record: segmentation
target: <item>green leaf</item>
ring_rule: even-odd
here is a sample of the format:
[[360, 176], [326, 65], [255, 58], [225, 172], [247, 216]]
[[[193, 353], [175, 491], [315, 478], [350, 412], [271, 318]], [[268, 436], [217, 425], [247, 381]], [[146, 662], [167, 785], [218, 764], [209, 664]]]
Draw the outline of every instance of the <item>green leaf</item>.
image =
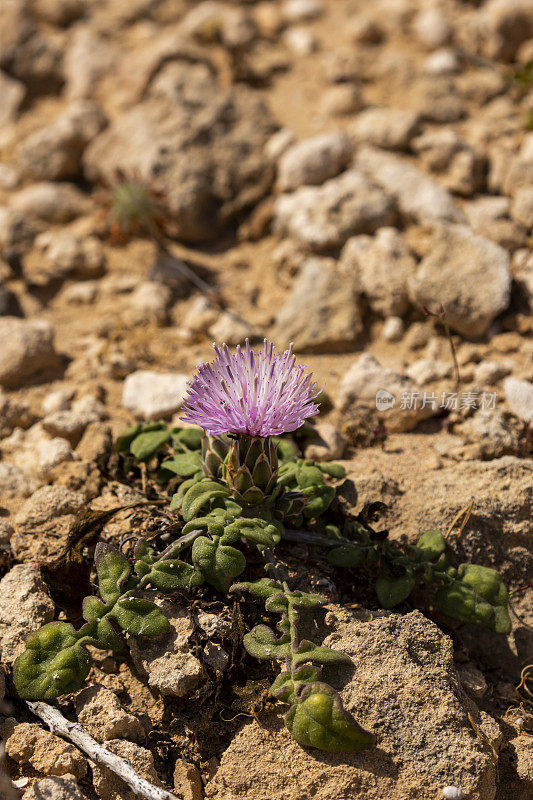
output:
[[304, 516], [308, 519], [318, 517], [326, 511], [335, 497], [336, 492], [333, 486], [322, 485], [303, 489], [303, 493], [307, 495], [308, 499], [304, 507], [303, 512]]
[[438, 530], [430, 530], [423, 533], [416, 544], [416, 551], [422, 561], [435, 561], [444, 553], [445, 547], [445, 541], [443, 536]]
[[321, 595], [314, 593], [310, 593], [298, 591], [292, 591], [289, 596], [291, 604], [297, 607], [308, 608], [315, 608], [323, 605], [327, 603], [327, 600]]
[[170, 432], [168, 429], [160, 430], [146, 431], [136, 436], [130, 445], [130, 451], [138, 460], [143, 461], [149, 460], [166, 442], [170, 440]]
[[160, 468], [159, 477], [167, 479], [173, 474], [186, 478], [194, 475], [202, 469], [201, 454], [197, 451], [179, 454], [168, 460], [163, 461]]
[[100, 542], [97, 546], [95, 550], [94, 560], [98, 576], [100, 595], [105, 602], [114, 603], [120, 596], [123, 592], [123, 586], [129, 576], [131, 571], [129, 562], [121, 552], [116, 548], [106, 543]]
[[173, 560], [157, 562], [153, 565], [148, 577], [151, 584], [164, 591], [180, 591], [185, 590], [203, 583], [203, 576], [194, 567], [178, 559]]
[[171, 434], [173, 442], [177, 442], [183, 445], [190, 450], [195, 451], [201, 449], [204, 435], [202, 430], [198, 428], [171, 428]]
[[373, 745], [374, 737], [360, 726], [352, 716], [344, 709], [340, 696], [329, 685], [319, 682], [314, 682], [305, 687], [298, 700], [291, 708], [285, 718], [286, 726], [296, 740], [303, 746], [308, 746], [332, 752], [346, 752], [364, 749]]
[[308, 662], [325, 665], [334, 664], [351, 663], [351, 659], [347, 654], [337, 651], [325, 646], [319, 646], [308, 640], [302, 640], [293, 656], [293, 662], [296, 666]]
[[276, 543], [276, 539], [278, 535], [276, 527], [261, 519], [255, 518], [241, 518], [224, 528], [224, 539], [230, 533], [237, 532], [237, 538], [242, 537], [255, 544], [262, 545], [269, 547], [274, 547]]
[[242, 573], [246, 566], [246, 559], [241, 551], [231, 546], [222, 544], [219, 539], [213, 540], [200, 535], [194, 542], [192, 549], [192, 560], [194, 565], [211, 585], [220, 592], [227, 593], [233, 578]]
[[330, 462], [320, 462], [316, 464], [320, 470], [325, 473], [334, 478], [339, 479], [344, 479], [346, 476], [346, 471], [345, 467], [339, 464]]
[[297, 446], [291, 439], [276, 437], [272, 437], [277, 445], [277, 453], [280, 461], [295, 461], [299, 455], [299, 451]]
[[290, 641], [290, 636], [286, 633], [279, 639], [271, 629], [264, 625], [257, 625], [243, 637], [243, 643], [248, 653], [256, 658], [271, 660], [283, 659], [289, 655], [291, 646]]
[[511, 629], [511, 623], [507, 608], [508, 594], [505, 586], [496, 570], [478, 565], [462, 564], [458, 570], [458, 579], [438, 590], [436, 598], [437, 605], [440, 610], [455, 619], [465, 622], [480, 624], [498, 633], [509, 633]]
[[182, 508], [182, 514], [185, 521], [188, 522], [198, 515], [201, 510], [209, 503], [216, 498], [221, 498], [226, 497], [230, 494], [228, 488], [221, 484], [209, 479], [204, 479], [191, 486], [183, 497]]
[[283, 588], [277, 581], [267, 578], [263, 578], [253, 582], [240, 582], [233, 585], [230, 591], [233, 593], [239, 591], [246, 591], [258, 598], [264, 601], [272, 596], [277, 595], [283, 592]]
[[126, 632], [136, 635], [154, 636], [163, 634], [168, 632], [171, 628], [170, 624], [165, 616], [155, 604], [147, 600], [135, 598], [127, 598], [118, 601], [110, 614]]
[[85, 648], [78, 644], [78, 637], [71, 625], [63, 622], [51, 622], [27, 637], [25, 651], [16, 659], [13, 676], [16, 689], [21, 698], [31, 700], [48, 700], [79, 689], [89, 673], [91, 665], [90, 657]]
[[144, 537], [143, 537], [138, 540], [134, 550], [134, 569], [137, 575], [142, 578], [150, 571], [152, 565], [157, 557], [155, 550], [150, 546]]
[[376, 590], [380, 603], [384, 609], [388, 609], [392, 608], [407, 599], [414, 587], [416, 582], [414, 575], [407, 571], [405, 574], [399, 577], [395, 578], [382, 575], [376, 580]]
[[334, 548], [328, 552], [326, 558], [329, 563], [337, 567], [353, 568], [358, 566], [365, 560], [366, 548], [356, 543], [350, 543]]
[[320, 486], [324, 485], [324, 479], [321, 470], [316, 466], [310, 466], [306, 465], [299, 468], [297, 474], [297, 482], [300, 489]]
[[129, 450], [130, 445], [133, 440], [142, 430], [142, 424], [135, 424], [127, 429], [118, 437], [116, 442], [115, 447], [116, 452], [121, 452]]

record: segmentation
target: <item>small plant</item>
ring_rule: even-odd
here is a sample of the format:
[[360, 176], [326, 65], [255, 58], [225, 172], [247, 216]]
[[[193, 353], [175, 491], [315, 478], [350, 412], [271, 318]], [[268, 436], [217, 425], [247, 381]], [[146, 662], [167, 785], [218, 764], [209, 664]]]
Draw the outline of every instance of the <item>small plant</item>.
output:
[[[278, 630], [259, 624], [243, 637], [246, 650], [257, 659], [282, 661], [283, 667], [270, 692], [289, 707], [284, 722], [299, 744], [336, 752], [370, 747], [375, 739], [345, 710], [339, 694], [324, 680], [323, 668], [348, 661], [347, 655], [299, 637], [300, 614], [311, 613], [327, 601], [319, 595], [293, 589], [276, 552], [298, 539], [325, 550], [329, 564], [342, 569], [358, 569], [363, 563], [376, 569], [376, 594], [383, 608], [390, 609], [406, 600], [416, 588], [434, 587], [435, 606], [456, 620], [479, 623], [497, 632], [508, 633], [507, 592], [496, 570], [473, 564], [452, 565], [440, 532], [426, 531], [414, 546], [403, 548], [389, 540], [387, 531], [376, 531], [373, 526], [384, 504], [369, 504], [355, 517], [344, 516], [342, 532], [332, 506], [337, 494], [335, 482], [346, 477], [342, 465], [303, 460], [294, 441], [282, 434], [301, 432], [304, 421], [317, 413], [318, 387], [296, 362], [291, 348], [281, 355], [268, 343], [258, 355], [253, 353], [247, 340], [245, 349], [216, 348], [216, 360], [200, 366], [189, 388], [183, 419], [204, 429], [171, 427], [160, 421], [131, 427], [119, 439], [115, 448], [125, 471], [140, 463], [163, 486], [174, 488], [169, 508], [176, 514], [180, 536], [159, 553], [144, 537], [137, 542], [131, 560], [110, 544], [99, 543], [94, 554], [100, 596], [86, 597], [83, 606], [84, 625], [77, 631], [67, 622], [53, 621], [28, 637], [26, 647], [15, 663], [14, 683], [21, 698], [46, 700], [80, 688], [92, 665], [85, 645], [114, 650], [123, 648], [122, 634], [154, 636], [166, 633], [170, 626], [164, 614], [145, 593], [185, 592], [206, 583], [221, 594], [245, 593], [264, 603], [266, 613], [279, 616]], [[255, 581], [235, 581], [246, 571], [251, 547], [262, 556], [265, 575]]]

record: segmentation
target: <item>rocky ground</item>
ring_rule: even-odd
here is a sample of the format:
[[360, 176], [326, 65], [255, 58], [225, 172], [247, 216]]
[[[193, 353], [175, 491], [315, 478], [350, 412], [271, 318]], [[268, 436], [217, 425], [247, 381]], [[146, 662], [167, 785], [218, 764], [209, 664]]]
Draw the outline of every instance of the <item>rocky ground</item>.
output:
[[[380, 612], [376, 602], [336, 586], [333, 572], [320, 580], [331, 601], [323, 632], [358, 665], [354, 673], [334, 676], [346, 704], [378, 737], [378, 749], [348, 758], [301, 750], [274, 715], [247, 716], [255, 698], [241, 675], [240, 706], [223, 682], [232, 635], [232, 610], [212, 594], [200, 597], [194, 616], [184, 605], [169, 604], [173, 632], [150, 648], [131, 642], [131, 655], [99, 658], [88, 688], [61, 703], [64, 713], [133, 764], [140, 773], [188, 800], [381, 798], [431, 800], [451, 785], [473, 800], [525, 800], [533, 796], [533, 706], [520, 705], [513, 688], [533, 656], [532, 527], [533, 317], [533, 6], [530, 0], [271, 0], [240, 2], [172, 0], [3, 0], [0, 10], [0, 645], [6, 678], [27, 634], [60, 613], [39, 567], [58, 556], [74, 516], [88, 505], [103, 509], [141, 496], [106, 469], [112, 439], [134, 419], [177, 419], [187, 379], [197, 362], [209, 357], [211, 342], [273, 339], [281, 349], [290, 342], [326, 388], [320, 443], [309, 448], [310, 457], [342, 459], [356, 488], [348, 502], [385, 501], [391, 537], [410, 539], [426, 528], [447, 529], [456, 514], [473, 499], [473, 513], [463, 533], [448, 536], [457, 553], [500, 570], [512, 593], [513, 632], [506, 638], [403, 608], [401, 615]], [[111, 800], [131, 796], [123, 786], [38, 722], [8, 692], [0, 719], [6, 768], [24, 800]], [[109, 219], [109, 192], [124, 179], [139, 180], [161, 198], [168, 247], [165, 256], [142, 230], [118, 241]], [[121, 514], [103, 530], [106, 539], [156, 526], [167, 512], [150, 509]], [[175, 264], [188, 266], [211, 288], [207, 294], [185, 279]], [[452, 330], [458, 376], [445, 326]]]

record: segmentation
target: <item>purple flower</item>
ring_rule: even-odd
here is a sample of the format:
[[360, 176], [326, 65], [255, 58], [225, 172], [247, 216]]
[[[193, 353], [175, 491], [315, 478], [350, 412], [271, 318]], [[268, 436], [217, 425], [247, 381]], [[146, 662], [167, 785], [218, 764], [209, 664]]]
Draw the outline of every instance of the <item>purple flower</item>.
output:
[[214, 346], [217, 358], [212, 362], [201, 364], [189, 385], [188, 393], [185, 399], [183, 421], [197, 424], [211, 434], [236, 433], [265, 437], [295, 430], [301, 426], [304, 420], [318, 412], [318, 406], [314, 401], [319, 393], [316, 383], [311, 383], [311, 375], [305, 375], [303, 366], [296, 366], [291, 346], [281, 356], [273, 345], [265, 340], [262, 352], [254, 355], [247, 338], [244, 351], [239, 345], [233, 355], [225, 344], [220, 348]]

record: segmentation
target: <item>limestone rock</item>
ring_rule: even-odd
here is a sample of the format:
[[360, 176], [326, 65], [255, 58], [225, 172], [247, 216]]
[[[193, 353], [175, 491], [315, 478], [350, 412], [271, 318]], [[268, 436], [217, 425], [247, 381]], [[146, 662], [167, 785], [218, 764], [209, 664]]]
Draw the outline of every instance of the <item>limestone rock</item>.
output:
[[[389, 431], [394, 432], [412, 430], [422, 419], [432, 416], [436, 410], [428, 403], [422, 409], [423, 399], [416, 385], [405, 376], [401, 375], [382, 365], [370, 354], [362, 354], [345, 374], [341, 380], [337, 402], [338, 407], [345, 412], [361, 403], [374, 405], [383, 415], [383, 421]], [[407, 398], [407, 403], [402, 399]]]
[[143, 281], [137, 286], [128, 299], [128, 308], [125, 314], [126, 321], [130, 324], [140, 324], [151, 321], [160, 324], [164, 324], [168, 319], [167, 310], [171, 300], [171, 292], [169, 288], [163, 284], [155, 281]]
[[99, 422], [108, 416], [104, 405], [91, 395], [85, 395], [74, 402], [70, 409], [57, 411], [47, 415], [42, 421], [43, 428], [52, 436], [67, 439], [74, 447], [78, 443], [83, 433], [89, 424]]
[[28, 479], [27, 475], [17, 466], [8, 462], [0, 462], [0, 498], [27, 497], [35, 488], [35, 483]]
[[279, 161], [278, 168], [277, 188], [283, 192], [292, 191], [303, 185], [319, 185], [336, 176], [348, 163], [352, 154], [352, 147], [349, 139], [344, 132], [335, 131], [298, 142], [285, 151]]
[[484, 335], [492, 322], [509, 304], [510, 292], [509, 255], [504, 249], [483, 237], [474, 235], [468, 227], [443, 224], [434, 226], [430, 250], [420, 264], [415, 276], [410, 280], [409, 287], [412, 303], [432, 309], [442, 304], [446, 311], [446, 320], [452, 328], [465, 336], [476, 338]]
[[243, 320], [238, 319], [232, 314], [226, 311], [222, 311], [215, 322], [209, 328], [209, 334], [217, 343], [226, 343], [230, 347], [244, 342], [248, 338], [253, 339], [255, 331], [253, 327]]
[[200, 663], [191, 652], [188, 640], [192, 632], [192, 627], [187, 610], [170, 602], [165, 601], [158, 603], [173, 628], [171, 632], [155, 640], [129, 637], [128, 642], [135, 667], [147, 678], [149, 686], [158, 690], [162, 694], [183, 697], [197, 685], [202, 673], [202, 668]]
[[496, 774], [492, 757], [485, 745], [472, 735], [467, 713], [471, 714], [486, 737], [498, 747], [500, 736], [499, 727], [488, 715], [478, 710], [462, 689], [454, 666], [451, 640], [418, 611], [404, 615], [372, 615], [368, 612], [353, 613], [333, 606], [327, 621], [335, 628], [323, 643], [348, 654], [358, 668], [335, 668], [326, 677], [340, 692], [346, 708], [378, 738], [377, 747], [353, 754], [329, 754], [300, 748], [279, 720], [265, 719], [260, 726], [254, 721], [245, 724], [223, 755], [219, 770], [205, 789], [208, 800], [269, 800], [273, 797], [282, 797], [286, 800], [312, 796], [318, 800], [339, 800], [348, 797], [358, 800], [426, 800], [430, 797], [441, 797], [444, 785], [456, 785], [472, 800], [495, 800]]
[[38, 375], [42, 375], [58, 366], [58, 357], [54, 348], [54, 329], [50, 323], [41, 319], [23, 320], [13, 317], [1, 317], [0, 322], [0, 340], [2, 344], [0, 351], [0, 385], [11, 388], [15, 388], [19, 386], [27, 379]]
[[36, 723], [23, 723], [14, 726], [13, 731], [6, 735], [4, 730], [3, 734], [6, 739], [6, 753], [18, 763], [30, 763], [33, 768], [42, 774], [59, 776], [71, 775], [78, 779], [82, 778], [86, 773], [87, 769], [87, 761], [78, 748], [46, 730]]
[[17, 146], [17, 161], [23, 173], [37, 180], [59, 180], [75, 176], [79, 173], [81, 157], [86, 146], [104, 125], [104, 117], [99, 107], [92, 102], [79, 100], [74, 103], [48, 125], [32, 133]]
[[311, 440], [305, 451], [305, 457], [317, 461], [326, 461], [340, 459], [343, 457], [344, 452], [347, 443], [346, 439], [336, 426], [328, 422], [319, 422], [316, 427], [317, 438]]
[[174, 786], [182, 800], [203, 800], [203, 786], [200, 771], [192, 764], [188, 763], [182, 759], [177, 759], [174, 770]]
[[366, 297], [372, 309], [383, 316], [401, 316], [407, 311], [409, 304], [407, 286], [409, 280], [416, 270], [416, 263], [407, 246], [400, 232], [393, 228], [380, 228], [374, 237], [360, 236], [350, 238], [342, 250], [341, 263], [345, 272], [353, 276], [355, 283]]
[[90, 207], [88, 199], [77, 187], [69, 183], [56, 183], [43, 181], [26, 187], [17, 192], [13, 197], [11, 202], [13, 208], [22, 213], [39, 218], [47, 222], [58, 223], [68, 222], [86, 212]]
[[489, 0], [484, 7], [484, 17], [486, 21], [489, 34], [486, 43], [486, 51], [490, 57], [503, 59], [509, 61], [514, 60], [518, 48], [521, 43], [533, 36], [533, 10], [529, 0]]
[[356, 141], [365, 143], [389, 150], [407, 150], [413, 137], [417, 134], [421, 123], [421, 117], [417, 112], [404, 109], [374, 107], [366, 109], [359, 113], [350, 129], [350, 133]]
[[39, 235], [35, 241], [35, 248], [28, 256], [25, 261], [24, 272], [28, 282], [38, 285], [45, 285], [51, 281], [60, 280], [69, 277], [80, 279], [87, 279], [99, 277], [103, 274], [105, 266], [105, 256], [100, 240], [95, 236], [78, 237], [68, 230], [62, 230], [58, 232], [47, 231]]
[[351, 169], [325, 183], [319, 187], [303, 187], [290, 194], [284, 195], [278, 198], [275, 205], [275, 229], [282, 234], [289, 234], [313, 250], [317, 251], [342, 246], [350, 236], [374, 232], [377, 228], [393, 224], [395, 219], [395, 211], [394, 204], [388, 195], [374, 182], [370, 180], [359, 170]]
[[24, 98], [26, 91], [23, 83], [9, 76], [0, 71], [0, 95], [2, 98], [2, 104], [0, 107], [0, 126], [4, 125], [15, 120], [20, 106]]
[[[154, 785], [163, 788], [163, 785], [158, 777], [154, 764], [154, 757], [150, 751], [128, 741], [116, 739], [104, 742], [106, 749], [129, 761], [137, 773]], [[112, 772], [95, 764], [93, 768], [93, 785], [100, 800], [137, 800], [138, 795], [126, 786], [123, 781]]]
[[507, 417], [502, 411], [491, 409], [480, 409], [472, 416], [459, 425], [454, 427], [454, 432], [462, 436], [467, 446], [466, 452], [461, 453], [462, 457], [466, 457], [487, 460], [508, 455], [518, 455], [520, 451], [520, 445], [517, 434], [509, 424]]
[[[260, 199], [270, 186], [274, 174], [264, 155], [263, 148], [274, 129], [272, 117], [258, 95], [242, 85], [226, 91], [219, 85], [212, 69], [205, 63], [196, 63], [185, 60], [171, 60], [158, 71], [143, 100], [114, 119], [110, 126], [92, 141], [84, 157], [86, 172], [90, 180], [103, 179], [111, 181], [119, 168], [127, 177], [139, 177], [149, 182], [156, 178], [165, 187], [166, 201], [177, 238], [189, 241], [210, 239], [242, 208]], [[152, 66], [148, 75], [154, 75]]]
[[188, 376], [177, 373], [160, 373], [147, 370], [137, 370], [126, 377], [123, 388], [122, 405], [138, 418], [147, 420], [151, 419], [170, 418], [180, 407], [187, 391]]
[[29, 788], [25, 791], [22, 800], [87, 800], [87, 796], [81, 792], [77, 785], [72, 779], [57, 777], [52, 777], [38, 780]]
[[310, 258], [303, 265], [288, 299], [279, 311], [273, 331], [273, 338], [283, 347], [293, 342], [296, 350], [302, 352], [326, 352], [347, 349], [356, 341], [362, 330], [362, 324], [357, 293], [353, 282], [345, 277], [333, 259], [317, 258]]
[[512, 377], [508, 377], [504, 382], [504, 389], [507, 402], [512, 412], [525, 422], [533, 423], [533, 383]]
[[381, 186], [385, 191], [394, 196], [400, 210], [408, 219], [423, 222], [438, 219], [461, 222], [464, 218], [462, 211], [456, 206], [450, 193], [420, 169], [402, 160], [395, 155], [367, 147], [362, 147], [356, 158], [356, 166], [370, 177], [373, 182]]
[[43, 625], [53, 620], [55, 611], [55, 606], [41, 577], [40, 570], [38, 563], [17, 564], [0, 580], [0, 642], [1, 660], [4, 665], [11, 666], [17, 657], [23, 650], [26, 637]]
[[76, 709], [79, 721], [93, 738], [100, 742], [111, 739], [131, 739], [135, 741], [141, 741], [144, 737], [144, 730], [138, 718], [126, 712], [122, 707], [116, 695], [111, 690], [97, 684], [82, 690], [76, 697]]
[[45, 486], [35, 492], [22, 506], [14, 518], [15, 532], [11, 542], [13, 551], [19, 560], [31, 558], [38, 560], [46, 559], [58, 554], [65, 542], [68, 531], [76, 513], [86, 505], [84, 495], [61, 486]]

